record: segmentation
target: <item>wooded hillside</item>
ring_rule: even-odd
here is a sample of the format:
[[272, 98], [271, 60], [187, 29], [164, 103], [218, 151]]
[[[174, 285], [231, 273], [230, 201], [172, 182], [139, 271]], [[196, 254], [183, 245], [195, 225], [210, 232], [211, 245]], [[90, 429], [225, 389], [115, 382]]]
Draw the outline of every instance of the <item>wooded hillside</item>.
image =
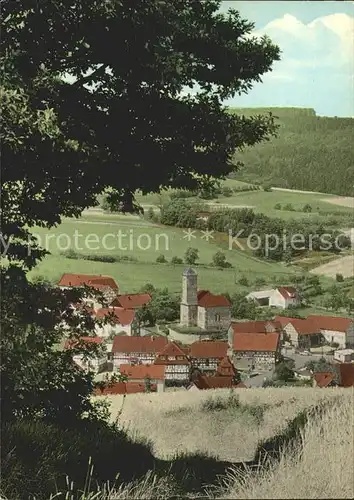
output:
[[243, 109], [231, 109], [232, 113], [243, 114], [247, 116], [264, 113], [270, 111], [277, 117], [277, 122], [280, 126], [277, 137], [247, 149], [242, 153], [236, 155], [235, 159], [243, 161], [245, 165], [236, 175], [240, 179], [251, 182], [270, 183], [277, 187], [316, 191], [350, 196], [354, 196], [354, 159], [353, 150], [354, 118], [318, 117], [313, 109], [297, 108], [255, 108]]

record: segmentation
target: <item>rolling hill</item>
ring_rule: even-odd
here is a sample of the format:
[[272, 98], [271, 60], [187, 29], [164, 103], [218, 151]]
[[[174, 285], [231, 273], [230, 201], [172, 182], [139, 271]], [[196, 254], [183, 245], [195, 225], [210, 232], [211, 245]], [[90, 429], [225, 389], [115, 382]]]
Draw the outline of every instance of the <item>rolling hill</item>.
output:
[[318, 117], [313, 109], [297, 108], [231, 108], [230, 112], [248, 116], [270, 112], [276, 117], [279, 125], [278, 136], [268, 141], [246, 149], [235, 156], [235, 160], [241, 160], [245, 165], [236, 175], [238, 179], [250, 182], [268, 183], [277, 187], [305, 190], [316, 191], [341, 195], [354, 196], [354, 163], [352, 142], [354, 134], [354, 118]]

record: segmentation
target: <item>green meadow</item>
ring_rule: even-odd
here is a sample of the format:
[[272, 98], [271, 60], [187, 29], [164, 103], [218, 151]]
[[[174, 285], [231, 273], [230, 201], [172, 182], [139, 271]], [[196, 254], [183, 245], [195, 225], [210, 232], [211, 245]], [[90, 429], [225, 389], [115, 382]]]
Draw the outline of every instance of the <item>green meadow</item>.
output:
[[[179, 292], [181, 288], [181, 275], [185, 266], [169, 264], [173, 256], [183, 258], [186, 248], [191, 247], [199, 249], [199, 259], [197, 263], [200, 288], [206, 288], [218, 292], [246, 290], [237, 283], [240, 276], [246, 276], [251, 288], [257, 278], [262, 278], [269, 284], [276, 282], [290, 283], [296, 268], [287, 267], [280, 263], [269, 262], [255, 258], [250, 250], [239, 250], [234, 242], [229, 250], [228, 235], [213, 234], [214, 238], [206, 241], [201, 231], [195, 231], [190, 241], [186, 239], [186, 234], [182, 229], [154, 225], [141, 218], [132, 216], [109, 216], [96, 214], [77, 219], [65, 219], [61, 225], [50, 230], [36, 228], [32, 229], [40, 239], [40, 243], [51, 253], [29, 274], [43, 276], [56, 282], [64, 272], [99, 274], [109, 275], [115, 278], [124, 292], [133, 292], [138, 290], [145, 284], [149, 282], [158, 287], [166, 287], [172, 292]], [[107, 255], [132, 258], [137, 261], [109, 263], [67, 258], [62, 253], [70, 248], [81, 255]], [[219, 250], [223, 251], [233, 268], [221, 270], [211, 267], [212, 257]], [[157, 257], [163, 254], [168, 261], [167, 265], [156, 263]], [[245, 242], [240, 240], [240, 244], [245, 245]]]

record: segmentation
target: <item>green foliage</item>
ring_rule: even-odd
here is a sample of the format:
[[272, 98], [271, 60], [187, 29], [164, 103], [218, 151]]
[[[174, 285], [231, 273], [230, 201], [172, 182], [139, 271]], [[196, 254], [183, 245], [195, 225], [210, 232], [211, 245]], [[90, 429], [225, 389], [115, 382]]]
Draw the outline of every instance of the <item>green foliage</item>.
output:
[[276, 379], [283, 381], [288, 381], [294, 378], [294, 373], [287, 363], [281, 362], [276, 365], [275, 370], [275, 375]]
[[199, 258], [199, 250], [195, 248], [189, 247], [188, 247], [185, 252], [184, 256], [184, 260], [186, 264], [191, 265], [195, 265], [197, 261]]
[[338, 273], [336, 275], [336, 281], [339, 282], [343, 282], [344, 280], [344, 278], [342, 274]]
[[231, 317], [239, 319], [247, 319], [252, 320], [256, 318], [257, 314], [257, 308], [254, 301], [246, 299], [245, 294], [234, 294], [231, 298], [232, 307], [231, 312]]
[[230, 187], [226, 186], [224, 186], [223, 188], [222, 186], [221, 192], [222, 196], [227, 197], [233, 196], [232, 195], [233, 191]]
[[282, 209], [286, 211], [295, 211], [293, 206], [291, 205], [293, 204], [287, 203], [289, 204], [285, 204]]
[[275, 210], [282, 210], [282, 205], [279, 203], [277, 203], [274, 207]]
[[219, 251], [215, 253], [212, 258], [212, 265], [216, 267], [223, 268], [228, 268], [232, 267], [230, 263], [228, 262], [227, 262], [225, 254], [221, 251]]
[[162, 254], [160, 255], [156, 258], [156, 262], [159, 263], [167, 263], [167, 261], [166, 257]]
[[239, 284], [246, 287], [249, 286], [249, 282], [246, 276], [241, 276], [238, 281]]
[[309, 204], [305, 204], [303, 207], [303, 212], [308, 213], [312, 212], [312, 206]]
[[179, 264], [183, 264], [183, 259], [179, 257], [175, 256], [174, 255], [171, 259], [171, 264], [177, 265]]
[[235, 156], [235, 161], [242, 161], [247, 166], [237, 178], [249, 182], [270, 182], [273, 186], [353, 196], [354, 176], [354, 171], [352, 167], [352, 139], [354, 132], [354, 118], [340, 118], [318, 117], [313, 109], [279, 108], [250, 108], [248, 109], [233, 109], [232, 113], [251, 115], [257, 112], [261, 113], [272, 111], [277, 118], [280, 125], [278, 137], [268, 142], [258, 145]]

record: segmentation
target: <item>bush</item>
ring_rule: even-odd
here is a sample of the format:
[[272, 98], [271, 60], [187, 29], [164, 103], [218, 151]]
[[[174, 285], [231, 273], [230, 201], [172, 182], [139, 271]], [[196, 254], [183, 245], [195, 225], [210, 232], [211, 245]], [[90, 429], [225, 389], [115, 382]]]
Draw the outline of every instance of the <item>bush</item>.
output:
[[179, 257], [175, 256], [173, 256], [171, 260], [171, 264], [177, 265], [179, 264], [183, 264], [183, 259]]
[[167, 260], [163, 254], [162, 254], [158, 256], [156, 260], [157, 263], [167, 263]]
[[272, 187], [271, 184], [265, 184], [261, 187], [264, 189], [262, 190], [266, 192], [270, 192], [272, 191]]
[[285, 205], [284, 204], [283, 209], [285, 211], [295, 211], [294, 206], [293, 208], [292, 204], [289, 203]]
[[312, 212], [312, 206], [309, 204], [305, 204], [303, 207], [303, 212], [308, 213]]
[[262, 277], [258, 277], [255, 281], [255, 286], [257, 287], [264, 286], [266, 284], [266, 280]]
[[344, 278], [342, 274], [338, 273], [336, 275], [336, 281], [339, 282], [343, 282], [344, 280]]
[[68, 250], [61, 252], [60, 251], [60, 255], [66, 258], [71, 259], [78, 259], [80, 258], [79, 254], [72, 249], [68, 249]]
[[224, 197], [228, 197], [232, 196], [233, 191], [232, 190], [230, 187], [226, 186], [224, 186], [221, 190], [221, 192]]
[[274, 207], [275, 210], [282, 210], [282, 205], [279, 203], [277, 203]]
[[199, 253], [198, 249], [189, 247], [185, 252], [184, 257], [185, 263], [189, 265], [195, 265], [196, 262], [199, 258]]
[[215, 253], [212, 258], [212, 265], [216, 267], [223, 268], [228, 268], [232, 267], [230, 263], [226, 261], [226, 257], [224, 253], [220, 251], [219, 251]]
[[241, 276], [238, 281], [239, 284], [243, 286], [249, 286], [249, 284], [248, 280], [245, 276]]

